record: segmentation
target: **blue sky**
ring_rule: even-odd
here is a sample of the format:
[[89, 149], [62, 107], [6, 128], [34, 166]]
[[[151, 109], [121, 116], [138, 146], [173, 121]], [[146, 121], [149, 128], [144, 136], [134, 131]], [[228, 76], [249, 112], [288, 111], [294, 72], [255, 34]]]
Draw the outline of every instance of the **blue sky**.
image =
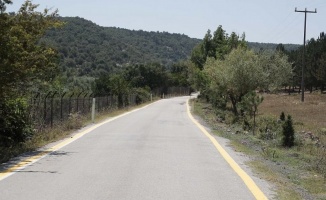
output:
[[[253, 42], [288, 43], [303, 44], [303, 35], [304, 13], [294, 13], [295, 7], [299, 10], [313, 10], [317, 7], [317, 14], [308, 14], [307, 27], [307, 39], [318, 37], [320, 32], [326, 31], [326, 0], [104, 0], [33, 0], [32, 2], [40, 5], [39, 9], [48, 8], [58, 9], [61, 16], [78, 16], [90, 20], [99, 25], [107, 27], [119, 27], [134, 30], [155, 31], [185, 34], [193, 38], [203, 38], [209, 28], [213, 33], [220, 24], [229, 33], [234, 31], [240, 35], [245, 31], [247, 40]], [[15, 4], [8, 6], [7, 11], [16, 11], [25, 0], [13, 0]]]

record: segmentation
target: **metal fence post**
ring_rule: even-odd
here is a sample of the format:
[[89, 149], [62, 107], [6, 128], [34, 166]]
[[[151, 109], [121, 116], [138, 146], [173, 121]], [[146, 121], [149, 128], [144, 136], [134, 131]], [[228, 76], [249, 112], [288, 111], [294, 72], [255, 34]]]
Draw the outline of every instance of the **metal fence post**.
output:
[[70, 95], [69, 100], [69, 109], [68, 110], [70, 115], [71, 111], [71, 99], [74, 94], [74, 92]]
[[51, 129], [53, 126], [53, 102], [54, 96], [55, 96], [57, 92], [54, 92], [52, 96], [51, 97], [51, 114], [50, 119]]
[[60, 118], [62, 122], [63, 119], [63, 99], [66, 94], [66, 92], [65, 92], [61, 95], [60, 104]]
[[44, 115], [43, 118], [45, 123], [46, 121], [46, 117], [47, 113], [46, 109], [47, 105], [47, 101], [46, 103], [48, 96], [52, 93], [50, 92], [45, 96], [44, 103]]
[[96, 101], [94, 97], [93, 99], [92, 102], [92, 112], [91, 119], [92, 117], [92, 122], [95, 123], [95, 105]]
[[84, 92], [83, 91], [81, 92], [77, 95], [76, 106], [76, 111], [78, 114], [79, 108], [79, 99], [80, 95]]
[[88, 92], [84, 95], [83, 100], [83, 111], [81, 112], [85, 112], [85, 104], [84, 106], [85, 99], [88, 94]]

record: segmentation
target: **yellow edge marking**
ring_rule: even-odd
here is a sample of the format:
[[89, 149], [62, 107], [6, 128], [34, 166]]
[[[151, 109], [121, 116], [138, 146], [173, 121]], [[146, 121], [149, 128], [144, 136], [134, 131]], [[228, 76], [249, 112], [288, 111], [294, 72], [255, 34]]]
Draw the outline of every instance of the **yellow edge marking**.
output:
[[248, 188], [255, 197], [257, 199], [262, 200], [266, 200], [268, 199], [252, 179], [232, 158], [223, 148], [211, 134], [207, 132], [205, 128], [196, 120], [195, 120], [190, 111], [189, 100], [187, 102], [187, 109], [188, 115], [190, 118], [197, 126], [211, 141], [222, 156], [236, 173], [237, 173], [244, 182]]
[[95, 125], [77, 134], [70, 138], [65, 139], [64, 141], [60, 143], [41, 152], [34, 156], [32, 156], [18, 163], [3, 171], [0, 171], [0, 181], [1, 181], [8, 177], [12, 175], [16, 172], [25, 168], [29, 165], [30, 165], [36, 162], [51, 153], [58, 150], [80, 138], [86, 134], [107, 123], [111, 122], [117, 119], [132, 113], [138, 111], [147, 107], [152, 104], [150, 104], [145, 106], [128, 112], [109, 119], [105, 121]]

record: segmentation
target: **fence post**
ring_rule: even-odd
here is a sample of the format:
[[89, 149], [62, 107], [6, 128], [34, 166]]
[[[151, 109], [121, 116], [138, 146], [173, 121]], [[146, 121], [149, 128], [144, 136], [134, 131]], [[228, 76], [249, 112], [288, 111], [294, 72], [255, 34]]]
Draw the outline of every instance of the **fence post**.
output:
[[[36, 109], [40, 110], [39, 109], [40, 103], [41, 96], [40, 98], [40, 93], [38, 92], [36, 96], [34, 98], [32, 103], [32, 107], [33, 109], [31, 113], [31, 119], [29, 120], [35, 120], [36, 118]], [[38, 98], [38, 103], [37, 101]], [[36, 107], [37, 104], [37, 109]]]
[[65, 92], [61, 95], [60, 106], [60, 118], [62, 122], [63, 120], [63, 99], [66, 94], [66, 92]]
[[150, 101], [152, 101], [153, 100], [153, 96], [151, 92], [150, 97]]
[[43, 117], [44, 121], [45, 124], [46, 120], [46, 116], [47, 114], [46, 109], [47, 103], [46, 103], [48, 96], [52, 93], [50, 92], [45, 96], [44, 103], [44, 115]]
[[88, 94], [88, 92], [84, 95], [83, 100], [83, 111], [82, 111], [84, 114], [85, 110], [85, 104], [84, 106], [85, 99]]
[[92, 98], [94, 97], [94, 93], [92, 93], [89, 95], [88, 102], [88, 112], [91, 113], [92, 111]]
[[92, 117], [92, 122], [95, 123], [95, 105], [96, 101], [94, 97], [93, 99], [92, 104], [92, 112], [91, 119]]
[[69, 113], [68, 114], [72, 113], [71, 112], [71, 99], [74, 94], [74, 92], [70, 95], [69, 100], [69, 110], [68, 108]]
[[55, 96], [57, 92], [54, 92], [52, 96], [51, 97], [51, 115], [50, 119], [51, 129], [53, 126], [53, 102], [54, 96]]
[[79, 99], [80, 95], [84, 92], [83, 91], [81, 92], [77, 95], [76, 106], [76, 111], [78, 114], [79, 108]]

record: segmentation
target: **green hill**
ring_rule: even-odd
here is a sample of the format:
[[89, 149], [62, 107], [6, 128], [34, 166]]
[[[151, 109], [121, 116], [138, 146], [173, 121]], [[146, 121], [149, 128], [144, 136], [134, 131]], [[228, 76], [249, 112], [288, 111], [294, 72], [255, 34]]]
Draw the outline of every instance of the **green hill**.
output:
[[[60, 52], [60, 67], [66, 73], [68, 77], [75, 76], [82, 76], [97, 77], [101, 74], [116, 70], [123, 66], [139, 63], [150, 63], [154, 62], [169, 66], [180, 60], [188, 59], [192, 50], [202, 40], [191, 38], [182, 34], [172, 34], [165, 32], [151, 32], [130, 30], [113, 27], [102, 27], [90, 21], [77, 17], [64, 17], [59, 18], [67, 24], [63, 28], [48, 31], [46, 36], [41, 40], [55, 47]], [[278, 44], [248, 42], [248, 46], [256, 51], [261, 49], [274, 50]], [[284, 44], [286, 50], [292, 50], [299, 47], [299, 45]]]
[[111, 27], [101, 27], [90, 21], [77, 17], [64, 17], [60, 19], [67, 23], [64, 27], [49, 31], [43, 41], [57, 48], [60, 53], [60, 65], [62, 69], [68, 73], [80, 76], [91, 76], [96, 77], [100, 74], [114, 70], [119, 67], [130, 64], [156, 62], [166, 65], [170, 65], [175, 62], [189, 57], [194, 46], [201, 41], [198, 39], [192, 39], [185, 35], [177, 34], [172, 34], [165, 32], [146, 32], [141, 30], [137, 31]]

